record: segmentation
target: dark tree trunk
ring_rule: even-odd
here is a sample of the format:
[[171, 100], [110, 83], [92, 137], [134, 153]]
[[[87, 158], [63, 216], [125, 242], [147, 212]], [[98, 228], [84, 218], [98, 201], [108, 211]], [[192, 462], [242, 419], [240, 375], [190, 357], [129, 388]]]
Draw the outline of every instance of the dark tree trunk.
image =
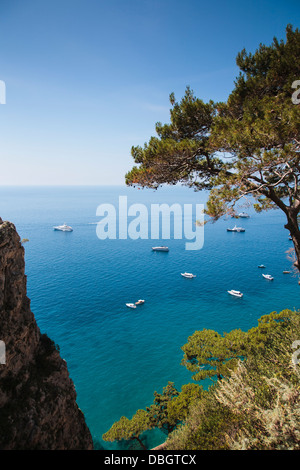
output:
[[139, 443], [141, 447], [145, 450], [147, 450], [146, 446], [145, 446], [139, 437], [135, 436], [131, 439], [136, 439]]
[[296, 260], [293, 265], [300, 271], [300, 233], [298, 221], [298, 211], [297, 211], [290, 209], [286, 212], [287, 219], [287, 223], [284, 227], [289, 230], [294, 245]]

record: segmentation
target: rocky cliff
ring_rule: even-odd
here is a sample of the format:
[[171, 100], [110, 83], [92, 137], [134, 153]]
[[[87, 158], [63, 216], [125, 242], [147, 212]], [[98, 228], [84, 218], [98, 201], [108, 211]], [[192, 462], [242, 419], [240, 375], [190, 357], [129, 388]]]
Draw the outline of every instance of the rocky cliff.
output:
[[30, 307], [30, 301], [27, 296], [24, 255], [24, 249], [13, 224], [0, 220], [0, 340], [5, 344], [5, 364], [0, 364], [0, 449], [61, 450], [66, 449], [93, 449], [92, 439], [83, 415], [77, 405], [74, 385], [69, 375], [66, 362], [62, 359], [52, 340], [40, 332]]

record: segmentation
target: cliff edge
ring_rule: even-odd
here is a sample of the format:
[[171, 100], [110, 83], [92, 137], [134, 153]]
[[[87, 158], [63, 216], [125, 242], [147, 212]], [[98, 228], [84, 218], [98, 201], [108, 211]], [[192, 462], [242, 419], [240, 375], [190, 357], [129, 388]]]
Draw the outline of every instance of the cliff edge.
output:
[[74, 385], [69, 375], [66, 362], [62, 359], [52, 340], [40, 332], [30, 307], [30, 301], [27, 296], [24, 254], [24, 249], [14, 225], [9, 222], [3, 222], [0, 217], [0, 340], [5, 347], [4, 365], [0, 363], [0, 450], [91, 450], [93, 446], [92, 439], [83, 414], [76, 403], [76, 393]]

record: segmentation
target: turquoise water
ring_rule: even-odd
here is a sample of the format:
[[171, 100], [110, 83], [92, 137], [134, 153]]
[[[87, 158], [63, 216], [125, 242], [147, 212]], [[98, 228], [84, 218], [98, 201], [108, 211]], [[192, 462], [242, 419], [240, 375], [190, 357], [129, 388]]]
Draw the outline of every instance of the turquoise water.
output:
[[[138, 408], [144, 408], [152, 403], [154, 390], [161, 392], [168, 381], [173, 381], [178, 389], [191, 380], [191, 374], [180, 364], [182, 356], [181, 347], [196, 329], [211, 328], [221, 333], [236, 328], [246, 330], [257, 324], [257, 320], [261, 315], [287, 308], [300, 308], [298, 278], [291, 275], [283, 275], [282, 270], [292, 267], [285, 252], [293, 245], [284, 226], [285, 220], [280, 210], [257, 214], [251, 209], [244, 209], [251, 215], [250, 219], [239, 219], [237, 224], [246, 227], [246, 233], [228, 233], [226, 228], [235, 224], [229, 219], [206, 225], [204, 231], [204, 247], [198, 251], [185, 251], [185, 240], [99, 240], [96, 234], [96, 223], [101, 219], [95, 215], [98, 204], [109, 203], [118, 207], [118, 196], [128, 195], [128, 204], [175, 203], [204, 203], [207, 195], [184, 188], [166, 188], [156, 191], [119, 187], [1, 187], [0, 192], [0, 217], [14, 223], [21, 237], [30, 239], [25, 245], [28, 294], [39, 328], [59, 345], [62, 356], [66, 361], [77, 391], [77, 401], [83, 412], [97, 446], [109, 449], [119, 449], [119, 444], [102, 442], [101, 436], [123, 415], [130, 418]], [[165, 436], [158, 432], [145, 434], [145, 441], [149, 448], [164, 441]], [[75, 230], [70, 233], [54, 232], [52, 227], [66, 222]], [[150, 247], [166, 243], [171, 250], [167, 253], [154, 253]], [[262, 271], [256, 267], [262, 263], [268, 268], [264, 271], [275, 277], [273, 283], [262, 278]], [[146, 303], [134, 310], [126, 308], [125, 302], [135, 302], [141, 297]], [[245, 295], [241, 300], [226, 293], [230, 289], [241, 290]], [[197, 277], [191, 280], [179, 275], [184, 271], [196, 273]]]

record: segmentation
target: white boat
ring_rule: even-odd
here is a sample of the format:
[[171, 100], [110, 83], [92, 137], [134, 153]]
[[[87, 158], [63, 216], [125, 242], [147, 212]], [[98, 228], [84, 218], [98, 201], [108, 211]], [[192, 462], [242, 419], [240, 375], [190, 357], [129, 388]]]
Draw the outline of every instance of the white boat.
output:
[[126, 303], [126, 306], [130, 308], [134, 308], [135, 310], [136, 306], [134, 303]]
[[239, 297], [243, 297], [243, 293], [242, 293], [239, 291], [233, 290], [229, 290], [228, 293], [234, 296]]
[[245, 232], [245, 229], [241, 227], [237, 227], [236, 225], [232, 228], [227, 228], [227, 231], [232, 232]]
[[289, 274], [292, 272], [288, 270], [284, 270], [283, 273], [285, 274]]
[[193, 275], [195, 274], [184, 272], [186, 273], [181, 273], [182, 276], [188, 278], [193, 278], [197, 276], [195, 275]]
[[258, 268], [265, 268], [265, 265], [261, 264], [263, 265], [259, 265]]
[[139, 299], [141, 300], [138, 300], [135, 304], [135, 305], [139, 305], [145, 303], [145, 300]]
[[169, 249], [167, 246], [158, 246], [156, 247], [152, 247], [152, 250], [155, 251], [162, 251], [166, 252], [170, 250]]
[[269, 274], [262, 274], [263, 277], [269, 280], [273, 280], [275, 278], [273, 277]]
[[62, 224], [64, 225], [52, 227], [55, 229], [53, 230], [61, 231], [65, 231], [69, 232], [73, 231], [72, 227], [71, 227], [66, 224]]
[[249, 218], [250, 217], [249, 214], [248, 214], [244, 212], [243, 212], [239, 214], [238, 213], [238, 217], [243, 218]]

